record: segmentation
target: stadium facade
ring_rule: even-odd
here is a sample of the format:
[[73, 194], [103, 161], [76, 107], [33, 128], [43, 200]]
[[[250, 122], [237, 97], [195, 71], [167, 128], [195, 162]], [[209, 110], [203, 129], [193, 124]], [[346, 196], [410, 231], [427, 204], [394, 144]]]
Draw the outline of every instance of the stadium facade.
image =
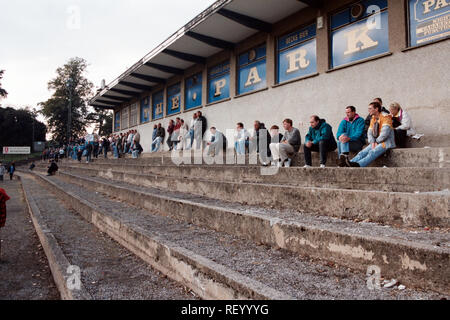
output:
[[354, 105], [361, 116], [367, 116], [367, 104], [375, 97], [381, 97], [386, 107], [395, 100], [410, 113], [417, 132], [424, 134], [428, 145], [450, 146], [450, 68], [450, 0], [373, 0], [355, 1], [339, 0], [323, 1], [303, 0], [219, 0], [183, 27], [103, 89], [90, 101], [90, 105], [114, 110], [114, 133], [135, 129], [141, 133], [141, 143], [146, 153], [150, 150], [153, 125], [161, 122], [166, 129], [170, 119], [181, 117], [189, 124], [194, 112], [201, 110], [208, 120], [208, 126], [215, 126], [222, 131], [235, 128], [237, 122], [243, 122], [246, 127], [252, 127], [254, 120], [259, 120], [269, 127], [274, 124], [281, 126], [283, 118], [292, 118], [303, 137], [307, 130], [310, 115], [317, 114], [333, 126], [335, 132], [347, 105]]

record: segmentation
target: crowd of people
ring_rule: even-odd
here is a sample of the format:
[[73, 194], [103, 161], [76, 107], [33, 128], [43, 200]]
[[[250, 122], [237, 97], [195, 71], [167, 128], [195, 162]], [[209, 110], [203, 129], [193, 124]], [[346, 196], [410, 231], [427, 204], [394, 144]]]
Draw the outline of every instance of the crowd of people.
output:
[[[328, 152], [338, 151], [339, 167], [365, 167], [390, 149], [398, 147], [402, 148], [406, 146], [407, 137], [415, 134], [409, 114], [396, 102], [390, 104], [389, 110], [382, 106], [382, 98], [375, 98], [368, 106], [369, 115], [365, 119], [358, 114], [354, 106], [346, 106], [345, 111], [345, 116], [339, 125], [335, 136], [332, 126], [317, 115], [311, 115], [309, 123], [309, 127], [302, 149], [306, 168], [312, 167], [312, 152], [318, 152], [320, 156], [320, 167], [326, 167]], [[254, 121], [252, 130], [245, 129], [243, 122], [238, 122], [234, 131], [233, 149], [236, 155], [244, 155], [256, 151], [263, 159], [263, 165], [271, 165], [281, 167], [289, 167], [295, 154], [301, 150], [302, 140], [300, 132], [291, 119], [284, 119], [283, 124], [284, 133], [280, 133], [280, 128], [276, 125], [272, 125], [268, 130], [262, 121]], [[167, 143], [168, 150], [189, 150], [195, 147], [196, 150], [207, 148], [207, 153], [211, 156], [216, 156], [227, 149], [228, 143], [226, 135], [213, 126], [209, 128], [210, 132], [210, 137], [208, 141], [204, 140], [207, 129], [207, 120], [200, 111], [194, 113], [189, 125], [178, 116], [175, 120], [170, 120], [166, 130], [160, 122], [153, 127], [152, 135], [151, 152], [161, 151], [163, 144]], [[120, 158], [127, 154], [137, 159], [143, 151], [140, 134], [136, 129], [102, 138], [95, 133], [71, 142], [65, 147], [45, 149], [42, 155], [43, 160], [58, 162], [58, 159], [66, 156], [80, 162], [84, 156], [87, 163], [101, 155], [106, 159], [110, 150], [114, 158]], [[49, 174], [53, 174], [58, 168], [54, 166]], [[356, 157], [349, 158], [351, 152], [356, 153]]]

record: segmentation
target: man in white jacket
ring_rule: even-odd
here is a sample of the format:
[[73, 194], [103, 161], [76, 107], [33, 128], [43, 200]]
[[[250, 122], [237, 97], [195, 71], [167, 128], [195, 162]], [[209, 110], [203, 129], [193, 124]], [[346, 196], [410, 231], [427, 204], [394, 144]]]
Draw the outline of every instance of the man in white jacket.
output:
[[393, 121], [393, 124], [395, 136], [395, 142], [398, 148], [405, 148], [406, 144], [406, 140], [407, 136], [413, 136], [416, 134], [413, 126], [411, 118], [407, 112], [401, 108], [401, 106], [396, 102], [389, 105], [390, 114], [389, 114]]

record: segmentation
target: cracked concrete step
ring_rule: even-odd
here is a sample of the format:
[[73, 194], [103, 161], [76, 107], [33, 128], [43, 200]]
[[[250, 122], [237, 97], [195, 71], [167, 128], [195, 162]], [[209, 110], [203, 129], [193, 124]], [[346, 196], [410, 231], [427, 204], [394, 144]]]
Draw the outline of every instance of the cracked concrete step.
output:
[[138, 174], [153, 174], [166, 176], [181, 177], [190, 179], [199, 177], [209, 180], [231, 182], [242, 182], [284, 184], [308, 187], [320, 187], [346, 189], [367, 190], [397, 192], [428, 192], [445, 190], [450, 188], [450, 168], [326, 168], [310, 168], [306, 169], [297, 167], [287, 168], [268, 168], [257, 166], [212, 166], [206, 165], [172, 166], [164, 165], [158, 166], [118, 163], [114, 165], [94, 162], [89, 164], [70, 162], [64, 162], [59, 164], [61, 169], [79, 168], [95, 169], [103, 172], [110, 171]]
[[[437, 299], [440, 295], [427, 291], [407, 290], [403, 291], [384, 289], [371, 291], [367, 287], [365, 274], [350, 269], [339, 267], [327, 260], [317, 260], [302, 258], [285, 250], [279, 250], [261, 245], [256, 245], [250, 241], [207, 228], [203, 228], [181, 221], [149, 212], [118, 201], [96, 192], [90, 192], [83, 186], [71, 183], [58, 176], [49, 178], [40, 176], [43, 181], [51, 186], [52, 190], [101, 229], [109, 234], [125, 246], [142, 255], [148, 254], [152, 255], [157, 254], [159, 263], [167, 263], [171, 257], [180, 258], [180, 253], [174, 254], [176, 250], [183, 252], [189, 251], [199, 259], [214, 261], [222, 266], [223, 274], [218, 280], [221, 284], [230, 280], [224, 280], [234, 273], [243, 275], [240, 279], [244, 286], [251, 287], [251, 283], [265, 283], [257, 286], [265, 295], [273, 298], [322, 299]], [[198, 287], [198, 276], [209, 272], [206, 267], [193, 274], [187, 266], [196, 262], [186, 257], [173, 265], [182, 274], [187, 274]], [[171, 242], [175, 249], [171, 249], [170, 254], [153, 244], [149, 244], [149, 237], [154, 237], [159, 242]], [[212, 287], [204, 286], [200, 290], [212, 290]], [[235, 288], [237, 284], [227, 283]], [[252, 297], [259, 298], [253, 292]], [[243, 293], [249, 293], [246, 288]], [[179, 208], [184, 211], [185, 206]]]
[[116, 181], [130, 183], [138, 186], [162, 188], [163, 189], [209, 197], [221, 200], [271, 208], [288, 209], [347, 219], [369, 219], [376, 222], [398, 226], [418, 227], [422, 226], [450, 228], [449, 207], [450, 194], [446, 191], [442, 194], [426, 193], [407, 193], [341, 189], [333, 188], [323, 188], [296, 186], [288, 186], [265, 183], [231, 182], [198, 178], [172, 177], [150, 174], [135, 173], [75, 167], [64, 167], [61, 172], [66, 171], [91, 176], [96, 176]]
[[387, 277], [396, 278], [409, 285], [421, 288], [434, 290], [448, 294], [450, 274], [449, 263], [450, 244], [448, 232], [435, 231], [431, 232], [399, 230], [388, 226], [382, 226], [372, 223], [358, 223], [327, 217], [288, 211], [266, 209], [176, 192], [148, 187], [142, 187], [122, 182], [90, 177], [80, 174], [61, 172], [58, 177], [92, 191], [104, 193], [114, 198], [159, 214], [248, 239], [263, 244], [320, 259], [325, 258], [338, 264], [365, 272], [368, 266], [377, 265]]
[[[53, 276], [63, 299], [78, 300], [144, 299], [149, 300], [173, 299], [186, 300], [198, 299], [194, 295], [185, 291], [184, 287], [163, 277], [163, 275], [150, 268], [146, 263], [123, 248], [107, 236], [103, 235], [95, 228], [72, 210], [67, 208], [52, 194], [36, 181], [28, 176], [21, 174], [23, 187], [33, 220], [51, 266]], [[81, 281], [79, 290], [70, 288], [67, 283], [76, 284], [74, 269], [68, 271], [69, 266], [75, 266], [80, 268]]]
[[[450, 167], [450, 147], [443, 147], [441, 148], [417, 148], [397, 149], [391, 150], [385, 155], [376, 160], [371, 166], [374, 167], [435, 167], [437, 168]], [[117, 163], [117, 161], [127, 163], [142, 163], [156, 165], [165, 165], [178, 164], [182, 161], [186, 164], [194, 164], [194, 151], [180, 151], [175, 153], [165, 152], [161, 152], [154, 154], [143, 154], [141, 158], [137, 159], [132, 159], [128, 157], [119, 159], [114, 159], [110, 158], [106, 160], [101, 157], [94, 161], [104, 163]], [[293, 166], [304, 166], [304, 160], [303, 152], [298, 152], [295, 156], [292, 163]], [[327, 166], [337, 166], [338, 159], [337, 152], [330, 152], [328, 156]], [[313, 166], [319, 166], [319, 154], [313, 151], [312, 156]], [[247, 155], [243, 160], [242, 164], [258, 164], [258, 157], [254, 157], [251, 163]], [[233, 164], [238, 163], [233, 154], [233, 149], [227, 153], [229, 157], [228, 163]], [[197, 153], [196, 157], [200, 164], [202, 163], [201, 156], [199, 158]], [[223, 164], [227, 163], [226, 157], [223, 157]]]

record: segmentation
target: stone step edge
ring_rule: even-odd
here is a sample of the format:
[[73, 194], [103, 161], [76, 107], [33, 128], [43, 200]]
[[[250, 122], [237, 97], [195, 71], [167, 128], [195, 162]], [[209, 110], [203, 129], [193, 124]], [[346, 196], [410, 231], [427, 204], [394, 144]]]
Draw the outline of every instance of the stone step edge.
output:
[[[148, 193], [100, 182], [89, 178], [62, 172], [60, 177], [71, 183], [95, 190], [153, 212], [200, 226], [226, 233], [270, 246], [283, 249], [306, 256], [322, 259], [327, 259], [343, 266], [366, 272], [368, 266], [374, 265], [381, 266], [382, 272], [388, 277], [399, 279], [404, 283], [417, 288], [428, 289], [446, 294], [450, 293], [450, 284], [442, 284], [442, 278], [436, 275], [441, 267], [449, 264], [450, 250], [402, 239], [395, 239], [344, 232], [277, 218], [272, 218], [256, 213], [244, 213], [231, 209], [198, 203], [183, 199], [176, 199], [166, 196]], [[172, 213], [172, 211], [163, 207], [175, 206], [178, 212]], [[327, 237], [329, 242], [325, 245], [320, 245]], [[450, 279], [448, 270], [444, 279]]]
[[27, 185], [24, 178], [25, 176], [22, 172], [17, 175], [21, 181], [21, 185], [32, 221], [37, 234], [48, 261], [53, 278], [60, 294], [62, 300], [93, 300], [93, 298], [81, 282], [79, 291], [75, 289], [73, 290], [69, 289], [67, 285], [70, 276], [67, 272], [70, 264], [55, 237], [48, 227], [32, 195], [28, 190]]
[[[92, 172], [101, 178], [120, 181], [139, 186], [148, 186], [148, 183], [138, 182], [142, 180], [161, 182], [154, 186], [167, 190], [168, 181], [174, 181], [177, 188], [186, 189], [181, 186], [188, 184], [201, 186], [197, 189], [190, 188], [192, 194], [205, 196], [204, 192], [220, 185], [223, 191], [215, 191], [217, 197], [224, 201], [230, 201], [242, 203], [248, 199], [231, 200], [232, 196], [224, 191], [230, 185], [233, 189], [236, 185], [240, 190], [247, 190], [249, 195], [254, 194], [267, 194], [271, 191], [278, 190], [279, 194], [283, 194], [282, 189], [294, 196], [298, 194], [307, 195], [319, 200], [316, 204], [312, 203], [306, 210], [322, 215], [340, 218], [345, 217], [349, 219], [371, 219], [376, 223], [395, 224], [413, 227], [421, 226], [436, 227], [450, 227], [450, 222], [448, 218], [449, 206], [449, 197], [445, 195], [424, 193], [418, 194], [403, 192], [345, 189], [322, 187], [310, 187], [294, 185], [243, 182], [217, 181], [199, 178], [189, 178], [187, 182], [185, 178], [147, 173], [140, 174], [119, 172], [107, 169], [69, 167], [71, 172]], [[320, 199], [324, 197], [324, 194], [337, 199], [343, 199], [347, 197], [354, 202], [347, 208], [342, 207], [340, 211], [323, 208], [320, 204]], [[383, 202], [384, 207], [368, 207], [364, 206], [361, 201], [361, 197], [371, 204], [376, 197], [387, 197], [388, 202]], [[268, 207], [268, 198], [257, 197], [247, 204]], [[285, 201], [278, 205], [290, 209], [296, 209], [295, 204]], [[372, 215], [369, 213], [390, 209], [382, 215]], [[401, 206], [406, 205], [409, 210], [397, 211], [396, 206]], [[432, 217], [429, 212], [432, 209], [436, 212]], [[359, 196], [358, 199], [353, 198], [355, 194]], [[179, 190], [172, 191], [183, 192]], [[414, 210], [409, 207], [413, 206]]]
[[106, 212], [91, 202], [87, 201], [72, 193], [63, 189], [42, 175], [36, 174], [41, 180], [51, 186], [55, 193], [68, 203], [81, 215], [88, 221], [96, 226], [100, 231], [104, 232], [124, 247], [170, 278], [188, 287], [204, 299], [228, 299], [285, 300], [292, 300], [293, 298], [270, 287], [260, 282], [247, 277], [226, 267], [184, 248], [178, 246], [168, 241], [160, 239], [157, 235], [150, 234], [139, 227], [129, 225], [112, 217]]

